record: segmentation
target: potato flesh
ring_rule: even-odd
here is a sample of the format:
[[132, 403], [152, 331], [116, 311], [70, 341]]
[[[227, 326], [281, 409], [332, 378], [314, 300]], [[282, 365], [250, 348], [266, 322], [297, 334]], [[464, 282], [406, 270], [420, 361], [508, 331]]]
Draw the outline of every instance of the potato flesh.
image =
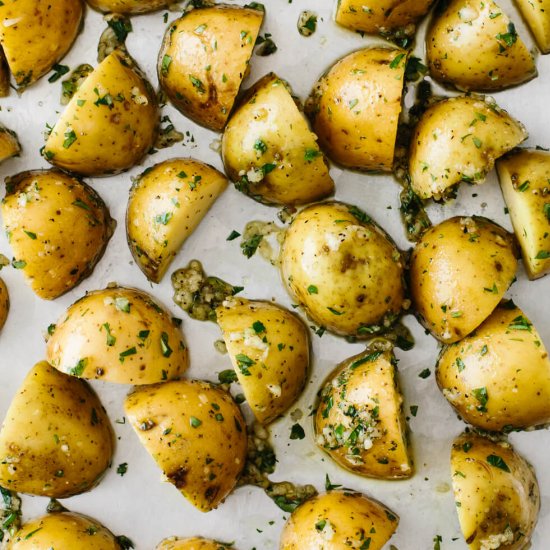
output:
[[510, 215], [516, 236], [522, 250], [523, 261], [530, 280], [544, 276], [550, 272], [550, 154], [544, 151], [532, 150], [522, 150], [511, 154], [498, 161], [497, 168], [501, 187]]
[[[20, 145], [16, 136], [14, 133], [5, 128], [0, 125], [0, 163], [7, 159], [17, 155], [20, 153], [21, 149]], [[0, 97], [2, 96], [0, 92]]]
[[[229, 550], [229, 547], [221, 543], [215, 541], [197, 537], [182, 539], [175, 537], [163, 540], [154, 550]], [[231, 546], [232, 550], [234, 548], [232, 544]]]
[[524, 126], [494, 104], [480, 98], [460, 96], [438, 102], [425, 111], [415, 129], [411, 141], [409, 156], [409, 170], [412, 188], [419, 197], [424, 199], [432, 197], [441, 198], [447, 190], [462, 181], [473, 183], [482, 183], [486, 175], [493, 167], [495, 160], [518, 145], [528, 137]]
[[170, 0], [87, 0], [88, 4], [95, 9], [106, 13], [129, 14], [139, 14], [152, 12], [160, 9], [169, 7], [173, 2]]
[[544, 55], [550, 53], [550, 0], [515, 0], [536, 41], [539, 48]]

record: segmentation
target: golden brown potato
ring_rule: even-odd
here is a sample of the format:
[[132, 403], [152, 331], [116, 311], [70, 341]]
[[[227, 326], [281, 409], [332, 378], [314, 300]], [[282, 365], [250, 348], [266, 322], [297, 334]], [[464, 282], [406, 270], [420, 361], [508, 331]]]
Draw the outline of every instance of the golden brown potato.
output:
[[460, 90], [469, 91], [488, 91], [499, 90], [520, 84], [533, 78], [538, 74], [533, 57], [517, 33], [514, 25], [498, 5], [491, 0], [480, 2], [472, 0], [452, 0], [439, 4], [442, 6], [432, 21], [426, 37], [427, 58], [430, 75], [435, 79], [445, 84], [449, 84]]
[[305, 118], [296, 104], [288, 84], [271, 72], [262, 78], [246, 93], [227, 125], [222, 139], [222, 154], [225, 168], [230, 178], [236, 183], [236, 187], [256, 200], [270, 204], [297, 205], [319, 200], [333, 193], [334, 185], [330, 176], [327, 163], [317, 144], [317, 137], [311, 131]]
[[232, 549], [235, 550], [232, 543], [228, 545], [224, 543], [197, 537], [183, 539], [176, 537], [172, 537], [162, 541], [156, 548], [155, 550], [228, 550]]
[[0, 5], [0, 41], [10, 69], [19, 88], [23, 89], [37, 80], [46, 73], [68, 52], [80, 29], [83, 12], [83, 5], [81, 0], [33, 0], [4, 0]]
[[309, 206], [298, 214], [287, 231], [281, 250], [281, 271], [284, 284], [291, 295], [314, 322], [337, 334], [366, 338], [389, 328], [398, 317], [404, 304], [403, 264], [400, 252], [385, 232], [366, 214], [357, 207], [337, 202], [326, 202]]
[[119, 287], [111, 287], [91, 292], [73, 304], [61, 318], [48, 342], [47, 349], [47, 360], [61, 372], [84, 378], [105, 380], [110, 382], [139, 385], [155, 383], [180, 377], [188, 365], [188, 352], [182, 338], [182, 334], [173, 321], [171, 315], [146, 293], [135, 289]]
[[247, 447], [246, 425], [241, 412], [229, 393], [209, 383], [200, 381], [173, 381], [162, 384], [145, 386], [136, 389], [128, 395], [125, 404], [126, 415], [142, 443], [155, 460], [168, 480], [200, 511], [206, 512], [218, 507], [232, 491], [245, 464]]
[[327, 549], [368, 548], [368, 550], [381, 550], [397, 529], [399, 518], [383, 505], [360, 494], [347, 490], [339, 490], [316, 496], [306, 501], [293, 512], [282, 531], [279, 550], [314, 550]]
[[248, 71], [248, 65], [262, 24], [264, 12], [247, 7], [219, 4], [203, 8], [193, 10], [171, 24], [167, 29], [159, 55], [157, 68], [160, 86], [170, 99], [174, 106], [186, 116], [201, 125], [216, 131], [222, 130], [226, 123], [243, 80]]
[[510, 215], [516, 236], [521, 248], [524, 265], [530, 279], [535, 279], [550, 273], [550, 153], [538, 150], [518, 150], [499, 160], [497, 164], [497, 168], [501, 187]]
[[320, 146], [334, 162], [351, 169], [390, 171], [392, 170], [399, 115], [401, 111], [405, 69], [407, 61], [407, 52], [401, 49], [373, 47], [354, 52], [339, 60], [316, 84], [306, 105], [306, 110], [312, 121], [312, 127], [319, 139]]
[[460, 96], [437, 102], [425, 111], [414, 130], [409, 151], [409, 170], [412, 187], [416, 194], [423, 199], [433, 197], [437, 199], [443, 198], [461, 181], [476, 184], [482, 183], [486, 175], [493, 167], [495, 160], [518, 145], [527, 138], [527, 133], [523, 125], [508, 115], [506, 111], [502, 110], [489, 98]]
[[[0, 163], [10, 158], [18, 155], [21, 151], [21, 147], [18, 141], [17, 135], [12, 131], [0, 125]], [[0, 97], [3, 97], [1, 91], [0, 93]]]
[[503, 441], [497, 442], [472, 433], [464, 433], [455, 440], [451, 452], [451, 468], [456, 508], [462, 532], [470, 550], [484, 550], [492, 548], [504, 548], [512, 550], [521, 550], [529, 547], [529, 542], [536, 523], [540, 506], [540, 497], [539, 488], [535, 474], [531, 466], [524, 458], [517, 454], [509, 443]]
[[167, 8], [173, 4], [173, 0], [87, 0], [88, 4], [93, 8], [100, 11], [109, 13], [110, 12], [121, 14], [139, 14], [152, 12], [160, 9]]
[[462, 339], [478, 327], [494, 310], [515, 278], [517, 263], [513, 237], [504, 229], [487, 218], [477, 217], [456, 217], [446, 220], [425, 232], [412, 253], [410, 264], [410, 289], [413, 306], [421, 323], [439, 340], [445, 343], [452, 343]]
[[120, 50], [115, 50], [102, 61], [93, 72], [89, 74], [74, 95], [51, 131], [42, 154], [52, 164], [62, 169], [82, 175], [99, 176], [119, 173], [137, 164], [152, 147], [155, 141], [159, 120], [156, 93], [136, 68], [132, 59]]
[[544, 55], [550, 53], [550, 0], [515, 0], [516, 3], [520, 10], [536, 41], [539, 48]]
[[44, 361], [34, 366], [15, 395], [8, 410], [0, 432], [0, 485], [14, 491], [57, 498], [70, 496], [90, 490], [97, 484], [110, 464], [114, 449], [114, 436], [109, 420], [99, 399], [86, 382], [60, 373]]
[[10, 72], [5, 55], [4, 51], [0, 47], [0, 97], [5, 97], [9, 96], [10, 90]]
[[56, 170], [36, 170], [17, 174], [7, 180], [6, 193], [1, 208], [5, 228], [11, 248], [16, 259], [13, 263], [14, 267], [21, 269], [28, 284], [39, 297], [50, 300], [58, 297], [76, 286], [91, 273], [103, 254], [116, 225], [101, 197], [90, 187], [80, 180]]
[[0, 331], [5, 324], [8, 315], [10, 302], [9, 301], [9, 295], [8, 290], [4, 281], [0, 278]]
[[225, 343], [234, 368], [247, 400], [256, 419], [261, 423], [266, 424], [274, 420], [282, 414], [296, 401], [303, 389], [307, 378], [309, 363], [309, 341], [307, 329], [303, 323], [297, 316], [277, 305], [269, 302], [255, 301], [235, 298], [227, 301], [216, 309], [217, 321], [222, 330]]
[[133, 256], [137, 264], [149, 280], [159, 283], [173, 259], [185, 241], [189, 237], [218, 197], [227, 188], [227, 178], [213, 167], [193, 159], [172, 159], [160, 163], [148, 169], [136, 179], [131, 189], [126, 218], [127, 239]]

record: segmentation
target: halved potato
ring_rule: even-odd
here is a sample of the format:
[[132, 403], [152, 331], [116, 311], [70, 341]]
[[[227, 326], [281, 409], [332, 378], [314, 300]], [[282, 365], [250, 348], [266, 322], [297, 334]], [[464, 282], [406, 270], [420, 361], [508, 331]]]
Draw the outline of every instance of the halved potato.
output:
[[52, 164], [62, 169], [82, 175], [99, 176], [114, 174], [128, 169], [137, 164], [152, 147], [156, 137], [159, 120], [156, 93], [136, 68], [132, 59], [121, 50], [115, 50], [102, 61], [93, 72], [89, 74], [74, 95], [51, 131], [42, 154]]
[[161, 541], [155, 550], [235, 550], [233, 543], [227, 544], [208, 539], [197, 537], [183, 539], [176, 537], [172, 537]]
[[320, 392], [320, 398], [315, 417], [316, 442], [333, 460], [346, 469], [363, 476], [384, 479], [408, 478], [413, 474], [413, 466], [409, 453], [406, 424], [403, 412], [403, 398], [398, 386], [395, 355], [390, 351], [367, 350], [340, 363], [327, 379]]
[[173, 0], [87, 0], [87, 3], [93, 8], [100, 11], [108, 13], [127, 14], [139, 14], [152, 12], [160, 9], [167, 8], [173, 4]]
[[544, 55], [550, 53], [550, 0], [516, 0], [516, 3], [520, 10], [536, 41], [539, 48]]
[[306, 110], [312, 121], [312, 126], [319, 139], [320, 146], [334, 162], [351, 169], [392, 171], [399, 116], [401, 111], [405, 69], [408, 55], [403, 49], [372, 47], [353, 52], [341, 59], [322, 76], [315, 86], [306, 105]]
[[3, 327], [7, 319], [10, 304], [9, 299], [9, 295], [7, 287], [4, 281], [0, 278], [0, 331]]
[[181, 334], [168, 311], [158, 305], [150, 295], [136, 289], [117, 287], [111, 287], [89, 293], [69, 307], [56, 326], [47, 346], [47, 360], [61, 372], [88, 379], [99, 379], [111, 382], [137, 385], [155, 383], [180, 377], [188, 365], [188, 353]]
[[130, 423], [144, 446], [153, 457], [169, 481], [200, 511], [206, 512], [218, 507], [232, 491], [245, 464], [247, 448], [246, 424], [239, 408], [229, 393], [209, 383], [200, 381], [173, 381], [167, 383], [136, 388], [125, 400], [125, 410]]
[[298, 507], [289, 518], [282, 532], [279, 550], [307, 550], [361, 548], [372, 550], [381, 550], [397, 529], [399, 518], [384, 505], [361, 494], [348, 490], [337, 490], [311, 498]]
[[412, 188], [418, 196], [424, 199], [432, 197], [441, 198], [454, 186], [462, 181], [475, 184], [483, 182], [487, 173], [493, 168], [495, 160], [518, 145], [527, 138], [527, 133], [523, 125], [497, 106], [492, 99], [472, 96], [459, 96], [437, 102], [425, 111], [415, 129], [410, 143], [409, 162], [409, 170]]
[[167, 29], [159, 55], [157, 68], [160, 86], [170, 99], [174, 106], [186, 116], [201, 125], [216, 131], [222, 130], [226, 123], [243, 80], [248, 72], [248, 66], [263, 20], [264, 12], [257, 9], [223, 4], [218, 4], [190, 11], [170, 25]]
[[452, 343], [462, 339], [478, 327], [494, 310], [515, 278], [517, 264], [514, 237], [500, 226], [488, 219], [476, 216], [450, 218], [426, 231], [412, 253], [410, 263], [410, 289], [413, 305], [421, 323], [441, 342]]
[[0, 432], [0, 485], [14, 491], [57, 498], [70, 496], [90, 490], [97, 484], [110, 464], [114, 450], [114, 435], [107, 415], [97, 396], [86, 382], [59, 372], [43, 360], [32, 368], [14, 397], [8, 410]]
[[44, 299], [54, 299], [75, 287], [85, 278], [90, 275], [103, 254], [116, 226], [116, 222], [112, 220], [106, 205], [98, 194], [82, 181], [56, 170], [35, 170], [17, 174], [7, 180], [6, 195], [1, 206], [4, 225], [15, 259], [12, 265], [22, 270], [27, 282], [38, 296]]
[[309, 341], [307, 329], [303, 323], [297, 316], [275, 304], [268, 302], [233, 298], [226, 301], [216, 309], [217, 322], [220, 326], [227, 349], [248, 403], [256, 419], [263, 424], [269, 423], [285, 412], [296, 400], [302, 391], [306, 381], [309, 365]]
[[514, 25], [503, 10], [492, 0], [451, 0], [441, 4], [441, 8], [433, 19], [426, 36], [426, 49], [429, 72], [433, 78], [445, 84], [449, 84], [460, 90], [469, 91], [488, 91], [499, 90], [520, 84], [533, 78], [538, 74], [533, 56], [517, 33]]
[[9, 96], [10, 90], [10, 72], [4, 52], [0, 46], [0, 97], [5, 97]]
[[159, 283], [173, 259], [185, 241], [191, 234], [220, 194], [227, 188], [227, 178], [213, 167], [193, 159], [172, 159], [160, 163], [148, 169], [136, 179], [131, 189], [126, 218], [127, 237], [131, 252], [137, 263], [149, 280]]
[[492, 431], [508, 431], [545, 425], [550, 422], [550, 358], [538, 332], [521, 310], [509, 303], [499, 306], [476, 331], [459, 342], [443, 348], [438, 360], [436, 372], [438, 385], [449, 402], [465, 421], [481, 429]]
[[535, 279], [550, 273], [550, 153], [539, 150], [519, 150], [511, 153], [497, 162], [497, 169], [501, 187], [511, 218], [515, 233], [521, 247], [524, 264], [530, 279]]
[[270, 204], [294, 205], [307, 203], [321, 199], [333, 193], [334, 185], [329, 173], [327, 163], [317, 144], [317, 137], [309, 128], [307, 121], [296, 104], [288, 84], [271, 72], [262, 78], [246, 93], [227, 125], [222, 140], [222, 154], [225, 168], [230, 178], [236, 183], [236, 187], [256, 200]]
[[497, 442], [473, 433], [464, 433], [454, 441], [451, 453], [451, 467], [453, 487], [458, 516], [462, 532], [470, 550], [483, 550], [491, 548], [504, 548], [512, 550], [518, 550], [527, 548], [537, 520], [540, 506], [540, 496], [538, 483], [533, 468], [524, 458], [517, 454], [509, 443], [503, 441]]
[[80, 29], [83, 12], [83, 5], [81, 0], [27, 0], [4, 0], [0, 5], [0, 42], [12, 74], [18, 86], [23, 89], [48, 72], [69, 50]]
[[[18, 155], [21, 151], [21, 147], [18, 140], [17, 135], [12, 131], [1, 125], [0, 126], [0, 163], [10, 158]], [[1, 91], [0, 93], [0, 97], [3, 97]]]

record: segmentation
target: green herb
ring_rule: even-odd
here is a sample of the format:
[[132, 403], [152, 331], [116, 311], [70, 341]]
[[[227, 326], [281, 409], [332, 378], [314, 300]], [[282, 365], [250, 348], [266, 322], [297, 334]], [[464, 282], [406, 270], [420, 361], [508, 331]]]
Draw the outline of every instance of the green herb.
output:
[[274, 496], [273, 499], [274, 503], [282, 510], [288, 513], [291, 513], [303, 502], [299, 499], [290, 499], [284, 495]]
[[405, 53], [401, 53], [397, 55], [396, 56], [391, 62], [389, 66], [391, 69], [395, 69], [398, 68], [401, 62], [406, 55]]
[[150, 330], [143, 330], [138, 333], [138, 338], [143, 341], [146, 340], [150, 333]]
[[191, 427], [196, 428], [197, 428], [202, 425], [202, 421], [199, 419], [193, 416], [191, 416], [190, 419], [190, 423]]
[[77, 377], [82, 375], [84, 371], [87, 364], [87, 360], [85, 357], [84, 359], [80, 359], [75, 366], [76, 367], [69, 368], [68, 373], [69, 374]]
[[47, 328], [47, 332], [49, 336], [52, 336], [54, 333], [56, 328], [56, 324], [50, 324]]
[[492, 287], [493, 288], [484, 287], [484, 291], [489, 292], [494, 294], [498, 294], [498, 288], [496, 285], [496, 283], [494, 283]]
[[57, 81], [62, 76], [69, 72], [69, 67], [64, 65], [58, 64], [57, 63], [53, 65], [52, 70], [55, 72], [48, 78], [48, 82], [52, 83]]
[[307, 289], [307, 290], [310, 295], [313, 294], [318, 294], [318, 290], [317, 286], [313, 285], [309, 285]]
[[532, 324], [524, 316], [520, 315], [512, 320], [512, 322], [508, 325], [508, 329], [515, 330], [525, 330], [531, 332]]
[[205, 89], [203, 84], [201, 80], [197, 78], [192, 75], [189, 75], [189, 79], [194, 87], [195, 87], [200, 94], [205, 93]]
[[133, 542], [127, 537], [123, 535], [121, 535], [116, 537], [116, 542], [118, 543], [122, 550], [127, 550], [135, 548]]
[[112, 347], [116, 342], [116, 337], [115, 337], [111, 334], [110, 327], [109, 323], [104, 323], [102, 326], [105, 330], [107, 334], [107, 338], [106, 342], [107, 346]]
[[353, 370], [366, 363], [375, 361], [376, 360], [381, 356], [383, 352], [381, 351], [375, 351], [363, 357], [358, 359], [351, 364], [349, 368]]
[[234, 357], [237, 362], [237, 365], [241, 372], [245, 376], [250, 376], [251, 374], [248, 368], [256, 364], [255, 362], [246, 355], [242, 354], [238, 354]]
[[108, 93], [101, 97], [97, 88], [94, 88], [94, 92], [98, 97], [98, 98], [94, 103], [95, 106], [105, 105], [106, 107], [107, 105], [110, 110], [114, 107], [113, 100], [112, 96]]
[[124, 363], [125, 358], [129, 356], [137, 354], [137, 351], [135, 347], [132, 347], [124, 351], [119, 354], [119, 362]]
[[257, 249], [263, 238], [263, 235], [259, 234], [255, 234], [244, 242], [241, 242], [240, 246], [244, 255], [248, 258], [250, 258], [255, 254]]
[[168, 55], [164, 55], [161, 64], [161, 74], [165, 77], [168, 73], [169, 68], [172, 62], [172, 57]]
[[42, 530], [42, 527], [40, 527], [27, 534], [24, 538], [24, 540], [28, 540], [29, 539], [35, 534], [41, 530]]
[[482, 349], [481, 347], [480, 355], [483, 356], [488, 353], [488, 347], [487, 345], [483, 345]]
[[[514, 25], [511, 21], [508, 25], [507, 30], [509, 32], [503, 33], [498, 33], [496, 36], [497, 40], [504, 42], [505, 46], [510, 47], [516, 43], [518, 36]], [[506, 49], [499, 43], [500, 49], [500, 54]]]
[[545, 203], [543, 207], [543, 211], [548, 220], [550, 221], [550, 203]]
[[320, 151], [316, 149], [307, 148], [305, 151], [304, 158], [307, 162], [311, 162], [316, 158], [321, 155]]
[[71, 130], [68, 130], [64, 133], [65, 139], [63, 143], [63, 148], [67, 149], [71, 147], [71, 146], [77, 139], [76, 132], [75, 134], [74, 130], [70, 129]]
[[114, 302], [115, 306], [115, 308], [119, 311], [127, 313], [131, 313], [130, 312], [131, 305], [128, 299], [124, 297], [116, 297]]
[[451, 312], [451, 317], [454, 318], [458, 318], [462, 317], [463, 313], [462, 311], [455, 311]]
[[482, 144], [481, 140], [478, 138], [474, 136], [472, 139], [473, 142], [476, 147], [477, 148], [481, 148]]
[[266, 331], [266, 329], [263, 323], [259, 321], [255, 321], [252, 325], [252, 328], [256, 334], [260, 334]]
[[27, 236], [33, 240], [36, 240], [37, 238], [37, 237], [36, 233], [25, 230], [24, 231], [24, 232]]
[[19, 260], [13, 259], [11, 263], [12, 267], [16, 269], [23, 269], [25, 268], [27, 264], [25, 260]]
[[114, 32], [118, 41], [121, 43], [124, 43], [129, 33], [133, 31], [132, 25], [129, 19], [123, 18], [114, 18], [107, 21], [108, 25]]
[[229, 235], [226, 240], [229, 241], [235, 240], [237, 238], [242, 235], [240, 233], [234, 230], [232, 230], [232, 231]]
[[486, 386], [478, 388], [472, 389], [472, 394], [476, 399], [479, 403], [477, 410], [481, 412], [487, 412], [486, 406], [489, 398]]
[[324, 527], [325, 528], [327, 521], [326, 519], [321, 519], [323, 520], [319, 520], [315, 525], [316, 530], [319, 531], [323, 531]]
[[331, 307], [327, 307], [327, 308], [331, 313], [335, 315], [340, 316], [344, 314], [344, 312], [341, 312]]
[[254, 149], [262, 154], [264, 154], [267, 150], [267, 146], [263, 140], [259, 139], [257, 139], [253, 145]]
[[291, 427], [290, 439], [293, 440], [299, 439], [301, 440], [305, 438], [305, 432], [303, 428], [300, 424], [296, 423]]
[[154, 219], [157, 224], [167, 225], [172, 217], [174, 215], [170, 212], [164, 212], [166, 213], [156, 215]]
[[540, 260], [544, 260], [550, 258], [550, 251], [542, 250], [540, 251], [539, 251], [535, 257], [535, 259]]
[[486, 457], [486, 459], [488, 463], [494, 467], [495, 467], [507, 472], [511, 472], [508, 466], [504, 460], [499, 456], [497, 455], [492, 454]]
[[122, 476], [123, 476], [127, 473], [128, 465], [127, 463], [120, 463], [117, 468], [116, 473]]
[[422, 62], [418, 57], [412, 56], [408, 59], [405, 70], [405, 80], [413, 82], [419, 79], [419, 78], [427, 73], [428, 69]]
[[443, 539], [442, 538], [440, 535], [436, 535], [433, 540], [434, 544], [433, 550], [441, 550], [441, 545], [440, 545]]
[[262, 171], [264, 177], [268, 174], [270, 173], [276, 168], [276, 164], [274, 163], [266, 163], [261, 167], [261, 171]]
[[90, 208], [86, 203], [79, 199], [76, 199], [76, 200], [72, 202], [72, 205], [76, 206], [85, 210], [90, 211]]
[[349, 101], [348, 105], [350, 110], [354, 108], [358, 103], [358, 99], [354, 99], [350, 101]]
[[418, 408], [418, 406], [416, 405], [411, 405], [410, 407], [410, 411], [412, 416], [415, 417], [417, 416]]
[[349, 206], [347, 211], [351, 214], [359, 221], [366, 224], [371, 222], [371, 218], [363, 211], [359, 208], [355, 206]]
[[333, 484], [332, 484], [328, 475], [329, 474], [326, 474], [325, 481], [325, 487], [326, 491], [328, 491], [340, 488], [343, 485]]
[[530, 185], [530, 181], [528, 180], [526, 180], [517, 188], [519, 192], [524, 192], [528, 189]]
[[206, 30], [207, 26], [206, 24], [202, 24], [200, 25], [194, 29], [194, 31], [195, 33], [200, 35], [201, 34]]
[[461, 358], [457, 358], [456, 360], [456, 364], [458, 369], [458, 372], [462, 372], [465, 368], [465, 365], [462, 359]]
[[173, 351], [170, 347], [169, 344], [169, 337], [167, 333], [163, 332], [161, 333], [160, 342], [162, 354], [165, 357], [170, 357]]
[[426, 368], [420, 372], [418, 376], [423, 379], [425, 379], [429, 377], [431, 373], [430, 369]]

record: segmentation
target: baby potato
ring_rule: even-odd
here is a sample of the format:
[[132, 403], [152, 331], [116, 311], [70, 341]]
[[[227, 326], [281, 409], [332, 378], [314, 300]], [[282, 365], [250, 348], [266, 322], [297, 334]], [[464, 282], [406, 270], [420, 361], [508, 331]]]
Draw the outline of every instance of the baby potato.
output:
[[420, 322], [440, 341], [449, 344], [462, 339], [478, 327], [494, 310], [515, 278], [517, 264], [514, 237], [500, 226], [485, 217], [454, 217], [444, 221], [425, 232], [413, 251], [410, 262], [410, 289], [413, 305]]
[[125, 409], [129, 421], [142, 443], [155, 460], [168, 480], [200, 511], [206, 512], [218, 507], [232, 491], [245, 464], [247, 449], [246, 424], [239, 408], [229, 393], [210, 383], [199, 381], [172, 381], [166, 383], [135, 388], [126, 398]]
[[71, 375], [89, 379], [99, 379], [117, 383], [140, 385], [178, 378], [188, 366], [188, 353], [180, 331], [172, 320], [171, 315], [146, 293], [136, 289], [120, 287], [109, 287], [103, 290], [90, 292], [69, 307], [56, 326], [47, 344], [47, 359], [58, 370]]
[[163, 277], [168, 267], [186, 239], [190, 236], [217, 198], [227, 188], [227, 178], [213, 167], [193, 159], [172, 159], [160, 163], [148, 169], [136, 179], [131, 189], [126, 216], [127, 239], [133, 256], [137, 264], [149, 280], [158, 283]]
[[222, 330], [225, 343], [234, 368], [247, 400], [256, 419], [262, 424], [266, 424], [274, 420], [282, 414], [294, 403], [301, 393], [306, 381], [309, 365], [309, 340], [306, 326], [297, 316], [277, 305], [267, 302], [233, 298], [226, 301], [216, 309], [217, 322]]
[[6, 550], [43, 550], [47, 549], [64, 550], [76, 549], [81, 550], [118, 550], [122, 548], [113, 534], [96, 520], [76, 513], [64, 511], [45, 515], [25, 523], [17, 533], [14, 539], [8, 543]]
[[475, 184], [482, 183], [486, 175], [493, 167], [495, 160], [518, 145], [527, 138], [527, 133], [523, 125], [511, 117], [488, 98], [469, 96], [459, 96], [437, 102], [426, 110], [415, 128], [410, 144], [409, 159], [409, 171], [413, 190], [422, 199], [433, 197], [437, 199], [443, 198], [456, 185], [463, 181]]
[[13, 265], [22, 271], [28, 284], [40, 298], [52, 300], [72, 289], [90, 275], [101, 258], [116, 227], [103, 200], [93, 189], [78, 179], [56, 170], [35, 170], [20, 173], [7, 180], [6, 195], [1, 206], [4, 225], [15, 259]]
[[15, 395], [7, 412], [0, 433], [0, 485], [14, 491], [56, 498], [64, 498], [90, 490], [97, 484], [110, 464], [114, 450], [114, 435], [107, 415], [97, 396], [86, 382], [60, 373], [43, 360], [34, 366]]
[[229, 176], [236, 184], [237, 189], [257, 200], [268, 204], [299, 205], [322, 199], [334, 192], [334, 184], [330, 176], [327, 163], [317, 144], [317, 137], [309, 128], [307, 121], [296, 104], [288, 84], [271, 72], [259, 80], [243, 98], [228, 123], [222, 139], [222, 154], [225, 168]]
[[490, 91], [501, 90], [527, 81], [538, 75], [534, 58], [517, 33], [514, 25], [497, 4], [491, 0], [480, 1], [468, 0], [451, 0], [442, 4], [439, 14], [434, 17], [426, 35], [426, 49], [429, 72], [432, 77], [442, 83], [451, 85], [460, 90], [467, 91]]
[[19, 88], [24, 89], [44, 75], [67, 53], [80, 30], [83, 13], [83, 4], [81, 0], [33, 0], [4, 0], [0, 6], [0, 41], [9, 67]]
[[523, 260], [529, 279], [536, 279], [550, 273], [550, 153], [539, 150], [517, 150], [504, 157], [497, 162], [497, 168], [501, 188], [508, 208], [515, 233], [521, 247]]
[[170, 24], [167, 30], [159, 53], [157, 70], [160, 85], [175, 107], [196, 123], [216, 131], [223, 130], [229, 116], [243, 80], [248, 72], [248, 66], [263, 21], [264, 11], [247, 7], [219, 4], [198, 9], [194, 9]]
[[323, 75], [315, 86], [306, 105], [306, 111], [311, 118], [313, 130], [318, 136], [320, 146], [333, 161], [345, 167], [362, 170], [392, 171], [399, 116], [401, 111], [405, 69], [408, 53], [402, 49], [373, 47], [353, 52], [340, 60]]
[[540, 506], [540, 496], [538, 483], [532, 466], [505, 441], [494, 441], [473, 433], [464, 433], [454, 441], [451, 453], [451, 471], [456, 508], [462, 532], [470, 550], [482, 550], [501, 547], [512, 550], [519, 550], [527, 548], [537, 520]]
[[[12, 157], [17, 156], [21, 152], [21, 148], [17, 138], [17, 135], [12, 131], [6, 128], [0, 124], [0, 163]], [[1, 94], [0, 92], [0, 97], [5, 97]]]
[[320, 392], [320, 400], [315, 417], [316, 443], [324, 450], [341, 466], [362, 476], [384, 479], [408, 478], [413, 474], [413, 466], [409, 454], [406, 426], [403, 411], [403, 398], [398, 386], [395, 357], [392, 352], [367, 349], [362, 353], [352, 357], [339, 364], [329, 376]]
[[139, 14], [152, 12], [161, 9], [169, 7], [174, 2], [171, 0], [87, 0], [88, 4], [93, 8], [102, 12], [122, 14]]
[[335, 490], [312, 498], [306, 501], [295, 510], [286, 523], [281, 536], [279, 550], [318, 550], [324, 548], [338, 550], [344, 550], [348, 548], [367, 548], [371, 550], [381, 550], [397, 529], [399, 518], [382, 504], [363, 495], [349, 490]]
[[550, 53], [550, 0], [516, 0], [515, 2], [535, 38], [537, 44], [542, 53], [546, 54]]
[[208, 540], [200, 537], [196, 537], [183, 539], [176, 537], [172, 537], [162, 541], [156, 548], [155, 550], [227, 550], [234, 549], [233, 544], [227, 545], [223, 543], [212, 540]]
[[492, 431], [508, 431], [539, 426], [550, 423], [550, 359], [538, 332], [521, 310], [509, 302], [498, 307], [476, 331], [459, 342], [443, 348], [438, 360], [436, 372], [438, 385], [451, 405], [465, 421], [481, 429]]
[[391, 239], [371, 218], [357, 207], [338, 202], [327, 202], [312, 205], [301, 211], [294, 219], [286, 234], [281, 249], [280, 262], [283, 281], [288, 291], [315, 323], [336, 334], [365, 338], [389, 328], [399, 316], [405, 301], [403, 274], [404, 269], [401, 254]]
[[0, 331], [3, 327], [7, 319], [10, 304], [9, 299], [9, 295], [8, 290], [4, 281], [0, 278]]
[[132, 59], [120, 50], [115, 50], [104, 59], [93, 72], [89, 74], [72, 98], [50, 133], [42, 154], [48, 162], [62, 169], [82, 175], [99, 176], [119, 173], [137, 164], [152, 147], [155, 141], [159, 120], [156, 93], [136, 68]]

